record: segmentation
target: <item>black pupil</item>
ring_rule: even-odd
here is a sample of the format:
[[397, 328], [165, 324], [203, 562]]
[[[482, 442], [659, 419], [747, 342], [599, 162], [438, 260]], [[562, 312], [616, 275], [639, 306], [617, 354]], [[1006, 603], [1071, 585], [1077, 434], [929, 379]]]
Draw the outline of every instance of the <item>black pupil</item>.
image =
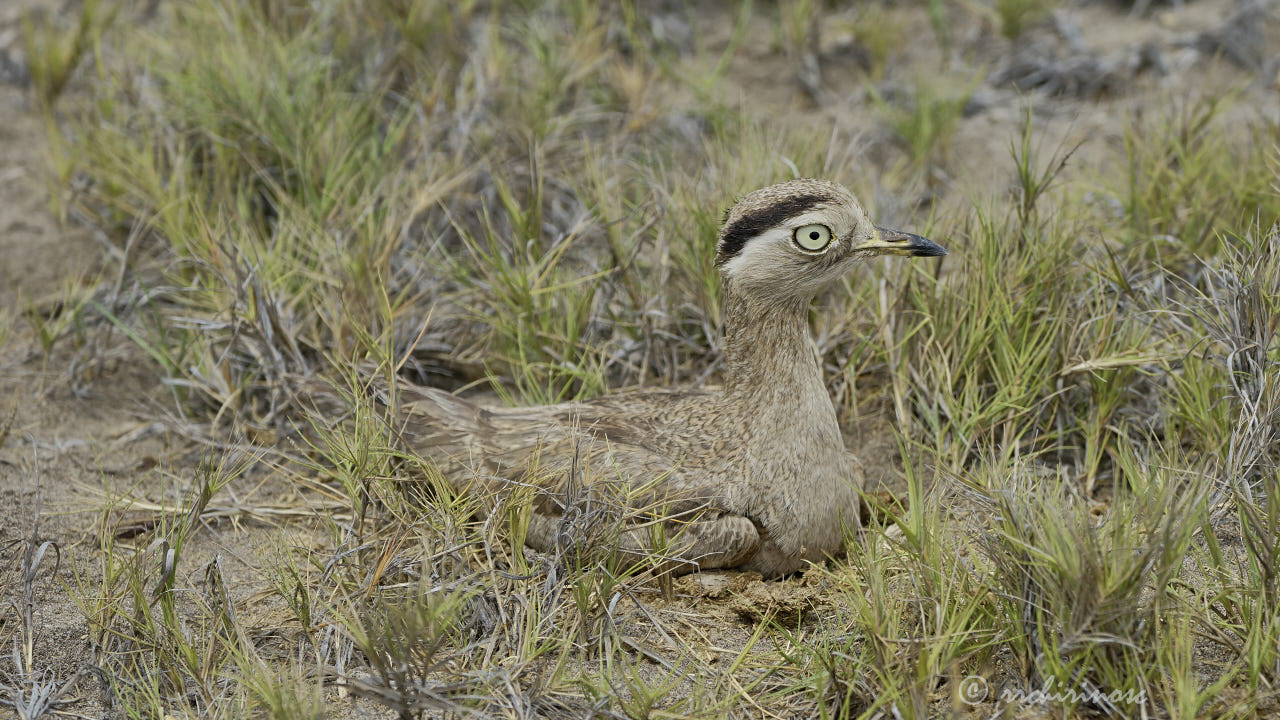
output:
[[817, 240], [820, 238], [820, 234], [817, 230], [809, 232], [809, 238], [813, 240]]

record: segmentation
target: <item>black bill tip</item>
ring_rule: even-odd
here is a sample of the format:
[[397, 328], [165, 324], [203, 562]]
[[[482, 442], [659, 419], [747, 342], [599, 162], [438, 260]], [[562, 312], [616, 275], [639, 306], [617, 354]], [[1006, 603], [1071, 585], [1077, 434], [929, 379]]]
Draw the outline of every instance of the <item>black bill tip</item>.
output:
[[923, 237], [912, 235], [910, 247], [912, 256], [917, 257], [935, 257], [948, 255], [948, 251], [939, 245]]
[[918, 257], [933, 257], [944, 256], [949, 253], [941, 246], [919, 235], [876, 226], [880, 235], [880, 239], [883, 244], [879, 246], [896, 254]]

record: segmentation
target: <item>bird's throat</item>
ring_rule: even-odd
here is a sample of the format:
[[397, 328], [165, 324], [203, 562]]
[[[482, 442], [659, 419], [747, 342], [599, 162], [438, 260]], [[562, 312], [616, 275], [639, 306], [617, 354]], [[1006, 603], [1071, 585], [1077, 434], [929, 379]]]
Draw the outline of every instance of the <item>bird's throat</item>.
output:
[[800, 399], [810, 402], [820, 398], [830, 405], [808, 326], [808, 301], [796, 298], [760, 300], [739, 295], [726, 286], [724, 310], [724, 351], [726, 367], [725, 389], [730, 396], [748, 397], [758, 403], [778, 403], [787, 404]]

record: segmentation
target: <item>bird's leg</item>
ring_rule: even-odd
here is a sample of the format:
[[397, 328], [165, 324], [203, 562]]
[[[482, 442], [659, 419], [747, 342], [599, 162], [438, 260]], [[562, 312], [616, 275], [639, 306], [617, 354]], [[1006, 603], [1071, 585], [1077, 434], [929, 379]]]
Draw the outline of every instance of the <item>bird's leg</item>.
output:
[[[692, 521], [660, 520], [663, 532], [655, 534], [653, 525], [624, 529], [617, 537], [611, 549], [619, 554], [621, 567], [631, 567], [657, 559], [659, 571], [679, 575], [694, 571], [734, 567], [742, 564], [756, 553], [760, 546], [760, 537], [754, 523], [744, 516], [714, 513], [700, 516]], [[580, 542], [567, 542], [563, 517], [533, 512], [526, 536], [527, 544], [537, 550], [549, 553], [558, 552], [571, 553], [579, 551]], [[608, 544], [585, 543], [593, 550], [609, 549]]]
[[647, 555], [661, 555], [670, 566], [670, 571], [677, 575], [696, 570], [708, 570], [738, 566], [756, 553], [760, 546], [760, 537], [754, 523], [744, 516], [714, 513], [702, 516], [689, 522], [667, 523], [674, 535], [667, 547], [654, 547], [653, 534], [643, 529], [629, 531], [623, 545], [624, 550]]

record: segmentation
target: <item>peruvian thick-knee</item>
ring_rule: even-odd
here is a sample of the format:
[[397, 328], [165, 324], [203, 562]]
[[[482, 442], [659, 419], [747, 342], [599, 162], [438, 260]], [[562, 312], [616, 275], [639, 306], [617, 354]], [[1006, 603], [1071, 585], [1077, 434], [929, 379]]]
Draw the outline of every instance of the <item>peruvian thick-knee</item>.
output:
[[[404, 437], [414, 452], [435, 461], [453, 485], [495, 498], [530, 484], [540, 488], [526, 542], [537, 550], [550, 550], [593, 521], [622, 524], [611, 537], [629, 557], [662, 552], [676, 569], [739, 567], [778, 577], [842, 551], [846, 530], [859, 524], [861, 474], [845, 448], [808, 326], [808, 307], [816, 295], [863, 260], [874, 255], [939, 256], [947, 251], [918, 235], [876, 227], [850, 191], [833, 182], [805, 178], [750, 192], [728, 211], [719, 236], [716, 260], [724, 286], [724, 384], [718, 389], [632, 389], [587, 401], [526, 408], [485, 408], [435, 389], [402, 386], [399, 406]], [[584, 502], [601, 510], [595, 518], [581, 508]]]

